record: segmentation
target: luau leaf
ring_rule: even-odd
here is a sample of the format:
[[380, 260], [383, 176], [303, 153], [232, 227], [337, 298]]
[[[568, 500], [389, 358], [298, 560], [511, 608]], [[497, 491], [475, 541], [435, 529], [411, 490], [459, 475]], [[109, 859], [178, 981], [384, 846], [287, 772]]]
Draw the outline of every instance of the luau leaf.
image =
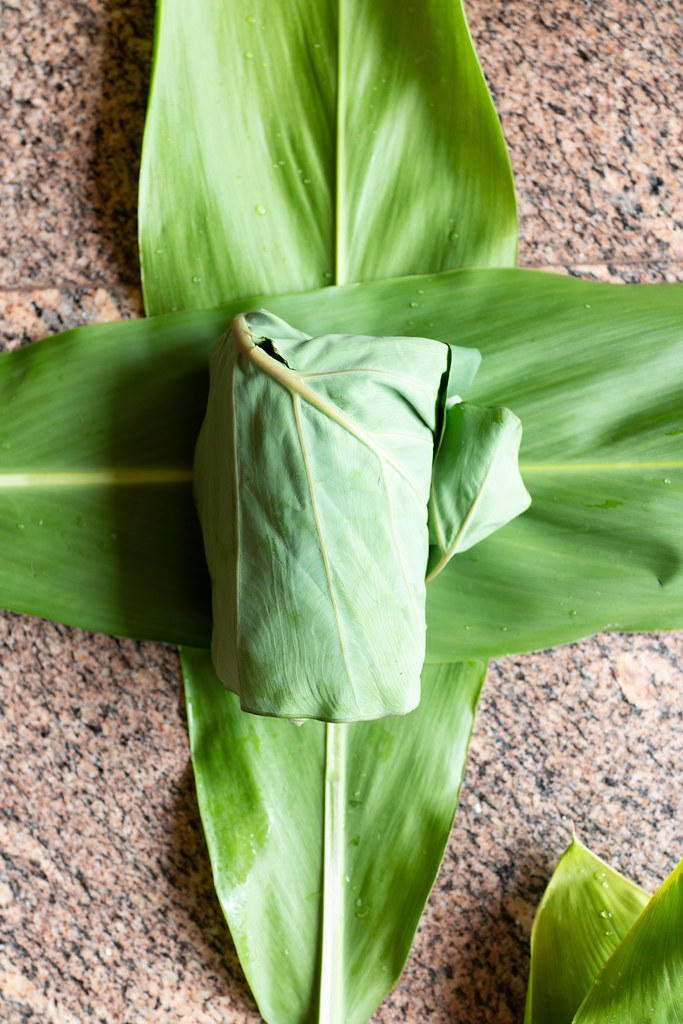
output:
[[467, 550], [509, 522], [528, 507], [530, 499], [518, 470], [518, 456], [522, 433], [522, 424], [516, 416], [504, 407], [484, 407], [462, 402], [448, 409], [434, 467], [429, 512], [433, 540], [427, 572], [427, 582], [431, 582], [445, 567], [454, 555]]
[[[227, 311], [86, 331], [0, 361], [0, 384], [9, 396], [2, 425], [9, 449], [0, 449], [0, 523], [14, 546], [0, 573], [2, 603], [101, 628], [203, 644], [209, 632], [205, 582], [190, 505], [189, 454], [205, 398], [208, 349], [235, 313], [258, 304], [239, 296], [463, 266], [512, 262], [515, 246], [514, 199], [502, 137], [468, 35], [461, 6], [440, 0], [416, 18], [410, 8], [386, 4], [194, 4], [165, 0], [160, 6], [154, 80], [141, 179], [140, 233], [146, 303], [150, 312], [238, 301]], [[445, 663], [474, 651], [534, 648], [610, 625], [681, 622], [681, 587], [679, 571], [680, 454], [670, 454], [681, 412], [675, 367], [680, 355], [680, 291], [612, 290], [521, 273], [476, 272], [370, 284], [267, 301], [267, 306], [311, 333], [415, 334], [478, 347], [493, 360], [475, 391], [476, 401], [509, 402], [525, 423], [536, 512], [448, 566], [428, 589], [428, 657]], [[253, 834], [240, 830], [239, 810], [280, 799], [283, 783], [298, 784], [289, 755], [295, 726], [224, 711], [237, 705], [208, 670], [208, 656], [189, 653], [184, 658], [198, 788], [218, 886], [250, 979], [270, 1021], [318, 1019], [333, 1024], [364, 1019], [398, 973], [443, 847], [464, 761], [453, 761], [447, 782], [437, 776], [446, 753], [433, 741], [452, 709], [468, 730], [477, 689], [469, 688], [469, 714], [449, 696], [400, 719], [346, 726], [305, 724], [325, 739], [308, 762], [323, 828], [311, 858], [319, 880], [316, 942], [320, 966], [300, 955], [291, 973], [281, 938], [297, 900], [278, 885], [277, 903], [264, 901], [264, 877], [281, 877], [276, 838], [281, 829], [287, 855], [301, 852], [288, 820], [257, 822]], [[398, 890], [383, 857], [352, 865], [354, 882], [387, 893], [378, 946], [370, 913], [352, 928], [340, 872], [347, 831], [336, 826], [344, 752], [353, 771], [387, 727], [425, 756], [430, 799], [405, 806], [406, 777], [400, 753], [388, 760], [399, 772], [400, 806], [378, 772], [377, 806], [367, 808], [400, 833], [404, 819], [423, 840], [414, 859], [396, 838]], [[270, 774], [252, 786], [264, 765], [251, 737], [278, 729]], [[57, 430], [53, 449], [28, 421], [36, 408]], [[51, 388], [70, 360], [76, 372], [75, 388]], [[425, 673], [446, 681], [468, 669], [427, 666]], [[610, 491], [596, 503], [587, 499], [607, 477]], [[408, 901], [405, 914], [391, 914], [397, 892]], [[231, 904], [236, 885], [252, 908]], [[298, 992], [293, 1011], [279, 1000]], [[436, 821], [431, 801], [444, 797]]]
[[[213, 605], [212, 660], [220, 679], [239, 696], [243, 711], [276, 716], [351, 722], [410, 712], [418, 705], [425, 652], [425, 570], [428, 552], [427, 511], [435, 449], [442, 427], [448, 381], [458, 380], [450, 363], [466, 361], [444, 344], [431, 339], [329, 334], [311, 338], [264, 311], [237, 316], [212, 355], [210, 396], [196, 451], [195, 492], [212, 582]], [[455, 438], [448, 413], [432, 504], [438, 496], [444, 529], [452, 529], [451, 509], [467, 510], [469, 543], [476, 541], [476, 522], [501, 525], [524, 508], [517, 494], [526, 495], [516, 467], [519, 430], [512, 448], [500, 445], [489, 426]], [[512, 414], [496, 410], [487, 422], [508, 422]]]

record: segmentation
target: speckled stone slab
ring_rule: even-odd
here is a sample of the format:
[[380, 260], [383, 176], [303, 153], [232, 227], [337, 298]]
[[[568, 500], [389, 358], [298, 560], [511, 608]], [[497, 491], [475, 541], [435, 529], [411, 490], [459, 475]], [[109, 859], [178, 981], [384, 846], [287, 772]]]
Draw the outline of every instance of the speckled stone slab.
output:
[[576, 266], [612, 261], [644, 265], [661, 261], [680, 263], [683, 258], [683, 211], [681, 205], [681, 118], [683, 114], [683, 17], [679, 0], [603, 0], [552, 0], [545, 2], [498, 0], [490, 4], [480, 1], [468, 4], [475, 40], [512, 153], [519, 198], [520, 224], [520, 262], [525, 265], [570, 264]]
[[2, 229], [0, 236], [0, 287], [50, 287], [57, 285], [137, 283], [139, 278], [136, 245], [137, 183], [153, 33], [154, 0], [87, 0], [25, 0], [20, 4], [1, 4], [2, 50], [0, 57], [0, 87], [4, 101], [3, 126], [0, 136], [0, 202]]
[[[9, 614], [0, 617], [0, 1021], [43, 1024], [256, 1024], [258, 1019], [215, 898], [194, 794], [176, 652], [168, 647], [117, 640]], [[374, 1017], [375, 1024], [515, 1024], [522, 1019], [531, 919], [547, 880], [574, 827], [596, 852], [651, 889], [683, 854], [681, 815], [683, 639], [675, 635], [600, 637], [551, 652], [501, 660], [492, 667], [478, 718], [460, 809], [446, 856], [402, 980]], [[507, 133], [520, 197], [522, 263], [603, 281], [683, 280], [679, 151], [683, 17], [676, 1], [469, 0], [473, 33]], [[29, 0], [2, 6], [0, 182], [0, 324], [4, 346], [14, 347], [77, 324], [141, 315], [135, 236], [136, 183], [153, 23], [152, 0]]]

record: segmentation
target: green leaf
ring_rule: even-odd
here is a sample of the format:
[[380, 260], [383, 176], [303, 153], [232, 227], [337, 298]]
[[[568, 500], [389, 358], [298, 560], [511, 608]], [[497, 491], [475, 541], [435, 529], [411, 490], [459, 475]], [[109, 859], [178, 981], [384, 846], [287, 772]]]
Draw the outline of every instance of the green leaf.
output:
[[246, 714], [214, 675], [207, 652], [184, 649], [183, 658], [190, 737], [200, 809], [212, 863], [216, 888], [246, 975], [265, 1019], [283, 1024], [324, 1021], [328, 1024], [362, 1024], [400, 975], [421, 911], [434, 880], [448, 836], [463, 776], [467, 747], [485, 670], [483, 663], [425, 668], [421, 706], [407, 716], [349, 725], [295, 724]]
[[513, 519], [528, 507], [530, 499], [518, 470], [518, 457], [523, 425], [511, 411], [502, 407], [479, 407], [462, 401], [448, 410], [434, 466], [429, 508], [430, 530], [433, 536], [426, 582], [431, 582], [455, 554], [467, 550]]
[[[531, 938], [531, 963], [524, 1024], [570, 1024], [599, 971], [622, 941], [650, 897], [645, 892], [604, 863], [575, 838], [557, 865], [536, 915]], [[627, 1016], [614, 1018], [624, 1022], [631, 1019]]]
[[[462, 274], [457, 287], [458, 314], [450, 318], [459, 343], [482, 351], [482, 369], [467, 398], [486, 404], [504, 401], [524, 423], [520, 470], [533, 502], [527, 514], [449, 564], [428, 588], [429, 657], [435, 659], [503, 653], [546, 648], [606, 629], [631, 630], [678, 628], [683, 624], [683, 546], [680, 527], [683, 509], [683, 295], [681, 286], [615, 286], [568, 280], [555, 275], [516, 271]], [[435, 335], [450, 340], [437, 319]]]
[[681, 1024], [683, 1020], [683, 861], [657, 891], [622, 942], [605, 965], [574, 1018], [574, 1024], [614, 1024], [624, 1022], [646, 1022], [650, 1024]]
[[111, 633], [198, 644], [208, 643], [210, 615], [208, 580], [192, 496], [191, 471], [194, 447], [206, 404], [209, 350], [230, 319], [214, 312], [199, 317], [136, 321], [77, 329], [0, 357], [0, 602], [3, 607]]
[[[524, 424], [523, 475], [534, 504], [522, 518], [450, 562], [427, 591], [428, 658], [439, 661], [548, 647], [607, 628], [632, 629], [674, 628], [683, 625], [683, 542], [680, 526], [683, 504], [683, 400], [680, 371], [683, 354], [683, 288], [679, 286], [622, 286], [594, 284], [526, 270], [459, 272], [255, 300], [313, 335], [329, 331], [430, 336], [449, 343], [480, 348], [485, 357], [471, 396], [481, 404], [508, 403]], [[206, 403], [209, 350], [244, 304], [236, 302], [221, 311], [181, 314], [142, 321], [84, 328], [0, 357], [0, 605], [95, 629], [208, 647], [210, 637], [209, 594], [189, 481], [193, 449]], [[144, 471], [144, 480], [121, 474], [132, 468]], [[67, 473], [51, 485], [44, 472]], [[174, 473], [173, 484], [155, 474]]]
[[516, 213], [511, 171], [497, 118], [473, 49], [461, 2], [434, 0], [418, 10], [386, 0], [296, 0], [282, 5], [259, 0], [186, 4], [183, 0], [163, 0], [158, 6], [157, 39], [140, 180], [140, 250], [147, 313], [214, 306], [232, 297], [303, 290], [328, 284], [442, 270], [468, 265], [513, 264], [516, 250]]
[[195, 490], [213, 589], [213, 661], [220, 679], [239, 695], [242, 708], [253, 713], [341, 722], [372, 719], [413, 710], [418, 705], [425, 650], [425, 570], [428, 548], [427, 511], [440, 397], [449, 367], [449, 347], [428, 339], [331, 335], [311, 338], [263, 311], [236, 317], [211, 358], [211, 384], [206, 417], [196, 446]]

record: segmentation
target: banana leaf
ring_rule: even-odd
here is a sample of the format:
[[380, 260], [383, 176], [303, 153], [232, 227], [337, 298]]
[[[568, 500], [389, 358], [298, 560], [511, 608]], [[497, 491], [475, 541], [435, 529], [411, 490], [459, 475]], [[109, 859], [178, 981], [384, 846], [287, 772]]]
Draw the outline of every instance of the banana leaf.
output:
[[570, 1024], [600, 970], [620, 944], [649, 899], [648, 894], [603, 862], [575, 838], [556, 867], [536, 914], [531, 937], [531, 962], [524, 1024]]
[[483, 662], [424, 668], [421, 706], [410, 715], [346, 725], [328, 725], [311, 721], [300, 725], [246, 714], [214, 674], [207, 651], [182, 650], [189, 731], [199, 804], [218, 894], [243, 967], [264, 1019], [282, 1024], [363, 1024], [401, 973], [424, 904], [435, 877], [455, 812], [474, 715], [485, 673]]
[[[473, 549], [458, 555], [427, 588], [427, 659], [448, 661], [549, 647], [610, 627], [627, 630], [680, 627], [683, 623], [682, 537], [683, 467], [683, 288], [679, 286], [621, 286], [590, 283], [538, 272], [481, 270], [371, 283], [286, 297], [260, 297], [253, 300], [315, 335], [329, 330], [424, 335], [482, 351], [482, 368], [466, 396], [484, 404], [508, 403], [523, 422], [522, 471], [534, 503], [528, 513]], [[209, 584], [190, 490], [193, 451], [206, 403], [209, 352], [243, 305], [236, 302], [218, 311], [177, 314], [148, 320], [82, 328], [0, 357], [0, 606], [109, 632], [201, 646], [210, 644]]]
[[605, 965], [575, 1016], [573, 1024], [611, 1024], [615, 1022], [645, 1021], [649, 1024], [681, 1024], [683, 1018], [683, 862], [681, 862], [653, 896], [627, 935]]
[[511, 171], [498, 120], [475, 55], [460, 0], [432, 0], [418, 9], [384, 0], [319, 0], [200, 2], [164, 0], [158, 4], [155, 56], [141, 167], [139, 216], [141, 264], [147, 313], [214, 306], [239, 296], [296, 291], [331, 284], [474, 266], [514, 264], [516, 249], [516, 213]]

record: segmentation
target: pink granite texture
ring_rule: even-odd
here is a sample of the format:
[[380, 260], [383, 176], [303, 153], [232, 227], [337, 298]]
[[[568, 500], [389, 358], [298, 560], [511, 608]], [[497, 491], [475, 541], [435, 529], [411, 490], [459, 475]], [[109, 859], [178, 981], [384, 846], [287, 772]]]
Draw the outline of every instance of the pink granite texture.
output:
[[[260, 1020], [242, 976], [215, 897], [192, 784], [176, 651], [168, 647], [118, 640], [8, 614], [0, 617], [0, 766], [3, 774], [0, 822], [0, 1018], [7, 1024], [148, 1024], [251, 1024]], [[513, 1024], [522, 1020], [531, 920], [546, 881], [574, 826], [595, 851], [648, 888], [655, 887], [682, 854], [681, 823], [683, 642], [674, 635], [597, 637], [553, 652], [501, 660], [492, 667], [474, 736], [461, 805], [447, 854], [402, 980], [372, 1020], [377, 1024], [426, 1021], [438, 1024]], [[472, 31], [508, 137], [521, 201], [521, 263], [608, 281], [683, 280], [680, 189], [683, 17], [677, 0], [547, 0], [469, 0]], [[0, 316], [6, 348], [82, 323], [141, 315], [135, 236], [136, 184], [153, 24], [152, 0], [28, 0], [2, 7], [0, 182]]]

